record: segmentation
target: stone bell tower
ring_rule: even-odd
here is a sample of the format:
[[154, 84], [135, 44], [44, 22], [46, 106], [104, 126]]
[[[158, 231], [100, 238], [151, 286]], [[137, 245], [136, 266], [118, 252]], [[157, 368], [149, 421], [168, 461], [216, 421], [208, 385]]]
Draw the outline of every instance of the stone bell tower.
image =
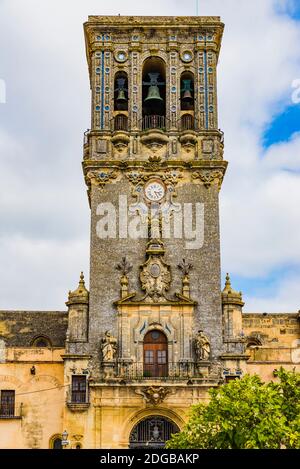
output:
[[[207, 387], [219, 383], [219, 361], [223, 351], [220, 276], [219, 194], [227, 164], [223, 159], [223, 133], [218, 129], [216, 69], [223, 30], [219, 17], [154, 17], [90, 16], [84, 26], [91, 90], [91, 129], [85, 133], [83, 168], [91, 211], [91, 236], [89, 312], [79, 317], [86, 318], [86, 339], [72, 340], [74, 332], [68, 334], [67, 355], [84, 360], [84, 368], [90, 371], [90, 393], [102, 403], [100, 428], [108, 418], [123, 429], [123, 434], [115, 437], [116, 447], [132, 445], [139, 441], [138, 421], [149, 416], [159, 420], [165, 418], [168, 424], [180, 428], [185, 409], [206, 393]], [[73, 318], [77, 314], [71, 298]], [[104, 435], [98, 444], [105, 445]]]

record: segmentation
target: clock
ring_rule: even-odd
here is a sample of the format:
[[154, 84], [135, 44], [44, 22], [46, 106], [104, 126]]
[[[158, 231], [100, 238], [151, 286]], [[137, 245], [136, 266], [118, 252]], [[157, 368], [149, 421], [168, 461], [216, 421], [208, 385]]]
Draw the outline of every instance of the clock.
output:
[[144, 193], [147, 199], [152, 202], [159, 202], [164, 198], [166, 190], [164, 184], [159, 180], [154, 179], [149, 181], [148, 182], [144, 188]]

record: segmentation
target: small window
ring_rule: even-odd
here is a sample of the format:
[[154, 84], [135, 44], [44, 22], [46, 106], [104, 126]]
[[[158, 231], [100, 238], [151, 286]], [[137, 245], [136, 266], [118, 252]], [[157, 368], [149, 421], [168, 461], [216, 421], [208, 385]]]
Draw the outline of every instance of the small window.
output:
[[72, 378], [72, 395], [71, 397], [72, 403], [85, 403], [87, 402], [87, 398], [86, 394], [87, 394], [86, 376], [82, 375], [73, 375]]
[[37, 337], [33, 340], [31, 345], [35, 347], [52, 347], [51, 342], [49, 338], [45, 336], [40, 336], [38, 337]]
[[13, 390], [2, 390], [1, 393], [0, 412], [0, 416], [3, 417], [14, 417], [15, 411], [15, 391]]

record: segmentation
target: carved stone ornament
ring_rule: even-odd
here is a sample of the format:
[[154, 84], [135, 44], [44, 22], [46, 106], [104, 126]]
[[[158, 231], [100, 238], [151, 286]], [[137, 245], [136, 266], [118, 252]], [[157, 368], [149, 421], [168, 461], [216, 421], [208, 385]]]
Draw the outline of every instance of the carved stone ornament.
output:
[[178, 268], [183, 272], [181, 273], [185, 276], [188, 276], [190, 271], [193, 267], [193, 264], [187, 262], [186, 259], [182, 259], [181, 263], [178, 264]]
[[173, 169], [162, 172], [153, 172], [151, 167], [151, 172], [143, 170], [141, 171], [133, 170], [127, 173], [126, 175], [130, 182], [134, 184], [138, 184], [142, 182], [145, 182], [152, 178], [158, 178], [158, 177], [168, 185], [168, 184], [176, 185], [183, 176], [180, 170], [176, 169]]
[[208, 170], [199, 170], [192, 173], [192, 179], [200, 179], [202, 183], [203, 182], [204, 186], [208, 188], [209, 187], [213, 184], [218, 184], [220, 190], [223, 179], [223, 172], [220, 170], [212, 170], [214, 171]]
[[[169, 289], [171, 281], [170, 267], [162, 260], [161, 255], [154, 254], [150, 254], [147, 260], [141, 267], [140, 279], [142, 286], [141, 285], [142, 290], [146, 291], [146, 297], [150, 302], [165, 301], [166, 299], [166, 293]], [[156, 243], [152, 241], [152, 246]], [[161, 244], [158, 248], [161, 249]]]
[[92, 184], [94, 184], [102, 188], [108, 183], [117, 178], [117, 172], [113, 170], [110, 171], [102, 169], [104, 170], [96, 171], [89, 171], [87, 174], [87, 181]]
[[123, 256], [121, 261], [116, 265], [116, 269], [121, 272], [121, 277], [120, 281], [121, 285], [121, 297], [123, 298], [127, 297], [128, 293], [128, 283], [129, 285], [128, 278], [128, 273], [132, 270], [133, 266], [128, 262], [125, 256]]
[[133, 267], [127, 260], [125, 256], [123, 256], [121, 262], [117, 264], [116, 269], [120, 271], [123, 274], [121, 275], [126, 275], [131, 271]]
[[146, 388], [140, 389], [136, 389], [135, 392], [140, 395], [142, 395], [147, 403], [152, 403], [150, 404], [156, 405], [164, 401], [164, 400], [168, 394], [172, 392], [173, 391], [169, 388], [161, 387], [163, 386], [158, 387], [151, 386]]
[[105, 362], [114, 361], [116, 357], [117, 351], [117, 339], [111, 335], [110, 331], [106, 331], [104, 337], [102, 338], [101, 345], [101, 349], [103, 362]]

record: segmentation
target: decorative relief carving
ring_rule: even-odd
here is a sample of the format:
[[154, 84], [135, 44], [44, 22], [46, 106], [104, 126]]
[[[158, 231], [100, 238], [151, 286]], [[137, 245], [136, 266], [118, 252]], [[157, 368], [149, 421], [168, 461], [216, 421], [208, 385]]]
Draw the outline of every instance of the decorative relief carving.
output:
[[103, 188], [108, 182], [112, 182], [112, 180], [116, 179], [118, 175], [117, 171], [113, 170], [102, 170], [98, 171], [89, 171], [87, 174], [87, 181], [100, 187], [101, 188]]
[[146, 388], [140, 389], [136, 389], [135, 392], [143, 397], [146, 402], [155, 405], [159, 404], [164, 401], [168, 394], [172, 393], [172, 389], [160, 386], [160, 387], [151, 386]]
[[165, 298], [165, 294], [169, 289], [171, 281], [170, 267], [159, 257], [153, 258], [151, 255], [146, 262], [141, 266], [142, 270], [140, 274], [141, 286], [142, 290], [146, 291], [146, 295], [155, 302]]
[[147, 172], [145, 169], [138, 171], [134, 170], [126, 173], [127, 179], [134, 184], [139, 184], [140, 182], [147, 181], [153, 177], [158, 177], [164, 181], [164, 182], [168, 182], [173, 185], [176, 185], [183, 176], [180, 170], [168, 170], [164, 172], [156, 173], [158, 172], [153, 172], [153, 168], [151, 166], [151, 172]]
[[209, 187], [213, 184], [218, 184], [219, 188], [221, 188], [221, 186], [223, 179], [223, 172], [220, 170], [211, 170], [201, 169], [203, 170], [194, 171], [192, 174], [192, 179], [197, 180], [195, 179], [200, 179], [203, 183], [205, 187]]
[[96, 148], [97, 153], [105, 154], [107, 151], [107, 147], [108, 141], [104, 139], [98, 139], [97, 142], [97, 150]]

